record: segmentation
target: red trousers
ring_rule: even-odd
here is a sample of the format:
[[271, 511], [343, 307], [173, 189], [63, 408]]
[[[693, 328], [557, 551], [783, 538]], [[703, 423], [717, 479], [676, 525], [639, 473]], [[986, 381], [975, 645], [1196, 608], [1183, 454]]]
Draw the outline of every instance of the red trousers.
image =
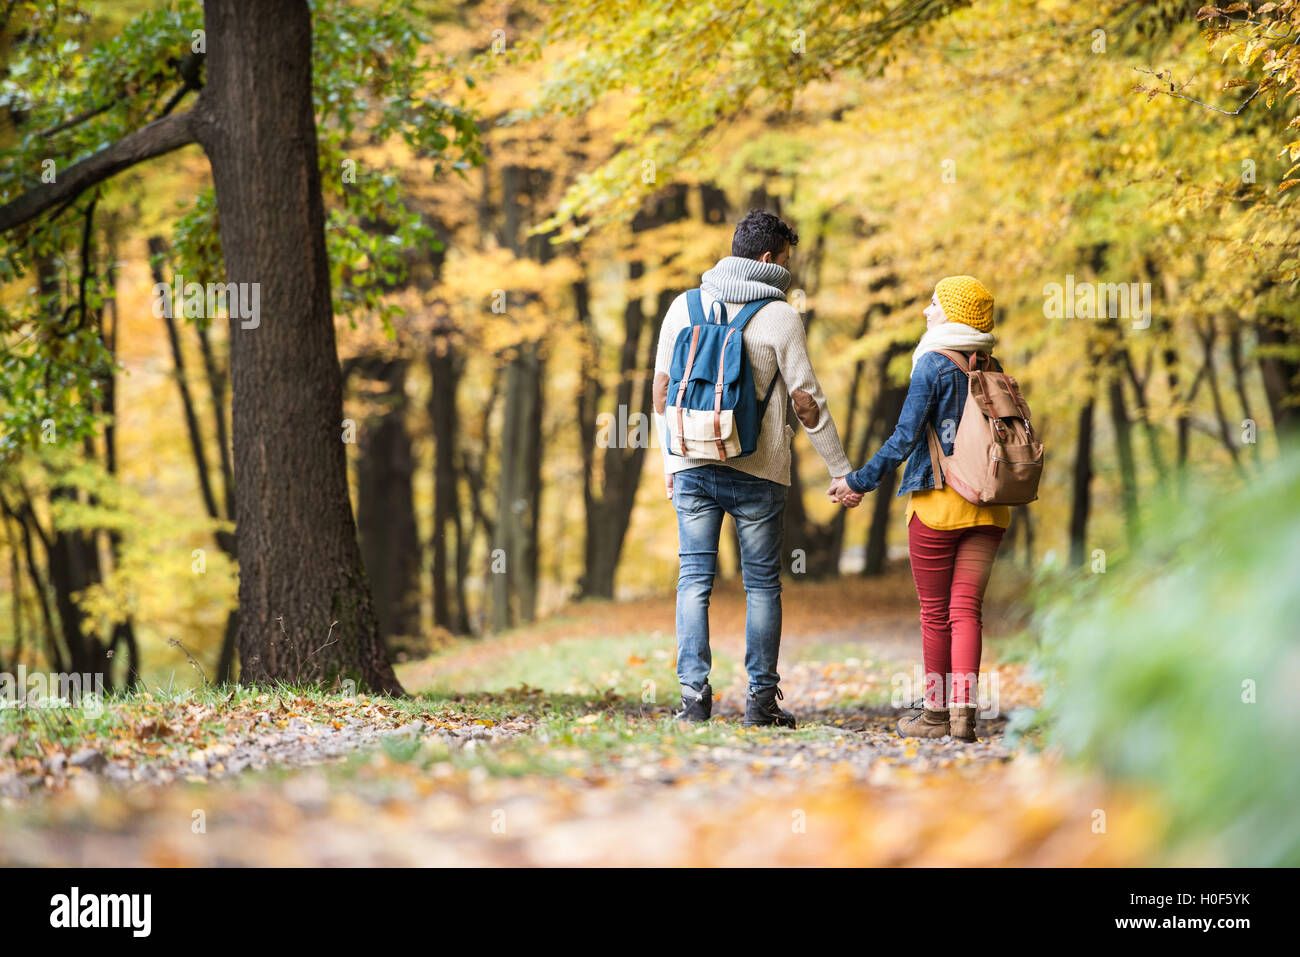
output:
[[925, 699], [927, 707], [936, 708], [977, 703], [977, 684], [982, 646], [982, 602], [989, 576], [1004, 530], [993, 525], [949, 530], [930, 529], [914, 514], [908, 525], [910, 563], [919, 600], [925, 674]]

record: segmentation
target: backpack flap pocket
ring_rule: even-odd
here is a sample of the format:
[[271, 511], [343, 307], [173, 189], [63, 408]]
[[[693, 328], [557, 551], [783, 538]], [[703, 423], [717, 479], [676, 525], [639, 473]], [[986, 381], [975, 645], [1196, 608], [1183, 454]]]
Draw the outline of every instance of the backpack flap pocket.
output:
[[1020, 442], [994, 443], [990, 445], [989, 473], [984, 490], [987, 500], [978, 504], [995, 505], [1010, 505], [1025, 504], [1036, 500], [1043, 466], [1043, 448], [1040, 442]]
[[665, 416], [668, 428], [671, 453], [688, 457], [724, 461], [740, 454], [741, 448], [739, 435], [736, 429], [733, 410], [723, 409], [716, 412], [712, 409], [698, 410], [669, 405]]

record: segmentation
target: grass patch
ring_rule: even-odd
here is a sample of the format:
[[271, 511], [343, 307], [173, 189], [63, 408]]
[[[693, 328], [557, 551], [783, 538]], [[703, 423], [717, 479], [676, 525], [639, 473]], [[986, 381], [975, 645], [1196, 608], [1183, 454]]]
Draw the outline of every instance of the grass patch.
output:
[[[599, 638], [568, 638], [520, 649], [515, 653], [438, 671], [438, 655], [427, 662], [438, 674], [424, 694], [440, 697], [477, 692], [506, 692], [512, 689], [529, 687], [553, 694], [601, 699], [611, 695], [651, 703], [675, 700], [678, 690], [672, 639], [644, 632]], [[727, 683], [740, 673], [740, 664], [730, 656], [714, 650], [712, 681], [716, 687]]]
[[[770, 728], [745, 730], [737, 721], [714, 720], [698, 726], [675, 722], [667, 712], [639, 713], [615, 707], [593, 710], [568, 702], [552, 707], [529, 734], [454, 749], [438, 739], [414, 740], [383, 745], [386, 757], [437, 777], [441, 766], [452, 771], [485, 773], [493, 777], [602, 778], [612, 773], [642, 770], [650, 777], [669, 775], [689, 758], [711, 757], [718, 748], [760, 754], [766, 747], [797, 742], [834, 742], [836, 733], [823, 726], [809, 726], [794, 730]], [[369, 757], [360, 755], [335, 770], [348, 776], [368, 767]]]

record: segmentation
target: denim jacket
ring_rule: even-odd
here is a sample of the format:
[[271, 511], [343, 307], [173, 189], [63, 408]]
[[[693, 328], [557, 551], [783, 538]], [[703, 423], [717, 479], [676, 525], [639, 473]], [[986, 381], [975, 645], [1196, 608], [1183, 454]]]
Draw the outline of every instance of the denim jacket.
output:
[[[945, 455], [952, 455], [957, 426], [966, 402], [969, 387], [966, 373], [949, 359], [937, 352], [927, 352], [920, 357], [913, 372], [908, 391], [898, 422], [891, 436], [864, 467], [846, 476], [846, 484], [855, 492], [867, 492], [875, 490], [884, 477], [909, 459], [897, 495], [935, 487], [926, 429], [927, 423], [934, 426]], [[996, 371], [1002, 369], [995, 358], [988, 366]]]

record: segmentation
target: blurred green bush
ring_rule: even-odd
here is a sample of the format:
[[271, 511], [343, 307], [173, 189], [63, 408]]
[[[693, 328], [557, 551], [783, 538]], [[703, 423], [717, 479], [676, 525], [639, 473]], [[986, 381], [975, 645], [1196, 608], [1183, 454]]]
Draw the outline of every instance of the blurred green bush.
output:
[[1160, 797], [1169, 815], [1166, 840], [1172, 856], [1215, 857], [1234, 865], [1300, 865], [1300, 455], [1290, 454], [1230, 492], [1201, 485], [1155, 505], [1148, 515], [1143, 546], [1111, 564], [1105, 573], [1047, 587], [1035, 617], [1042, 643], [1038, 664], [1045, 686], [1044, 707], [1034, 721], [1066, 754], [1117, 781], [1142, 785]]

